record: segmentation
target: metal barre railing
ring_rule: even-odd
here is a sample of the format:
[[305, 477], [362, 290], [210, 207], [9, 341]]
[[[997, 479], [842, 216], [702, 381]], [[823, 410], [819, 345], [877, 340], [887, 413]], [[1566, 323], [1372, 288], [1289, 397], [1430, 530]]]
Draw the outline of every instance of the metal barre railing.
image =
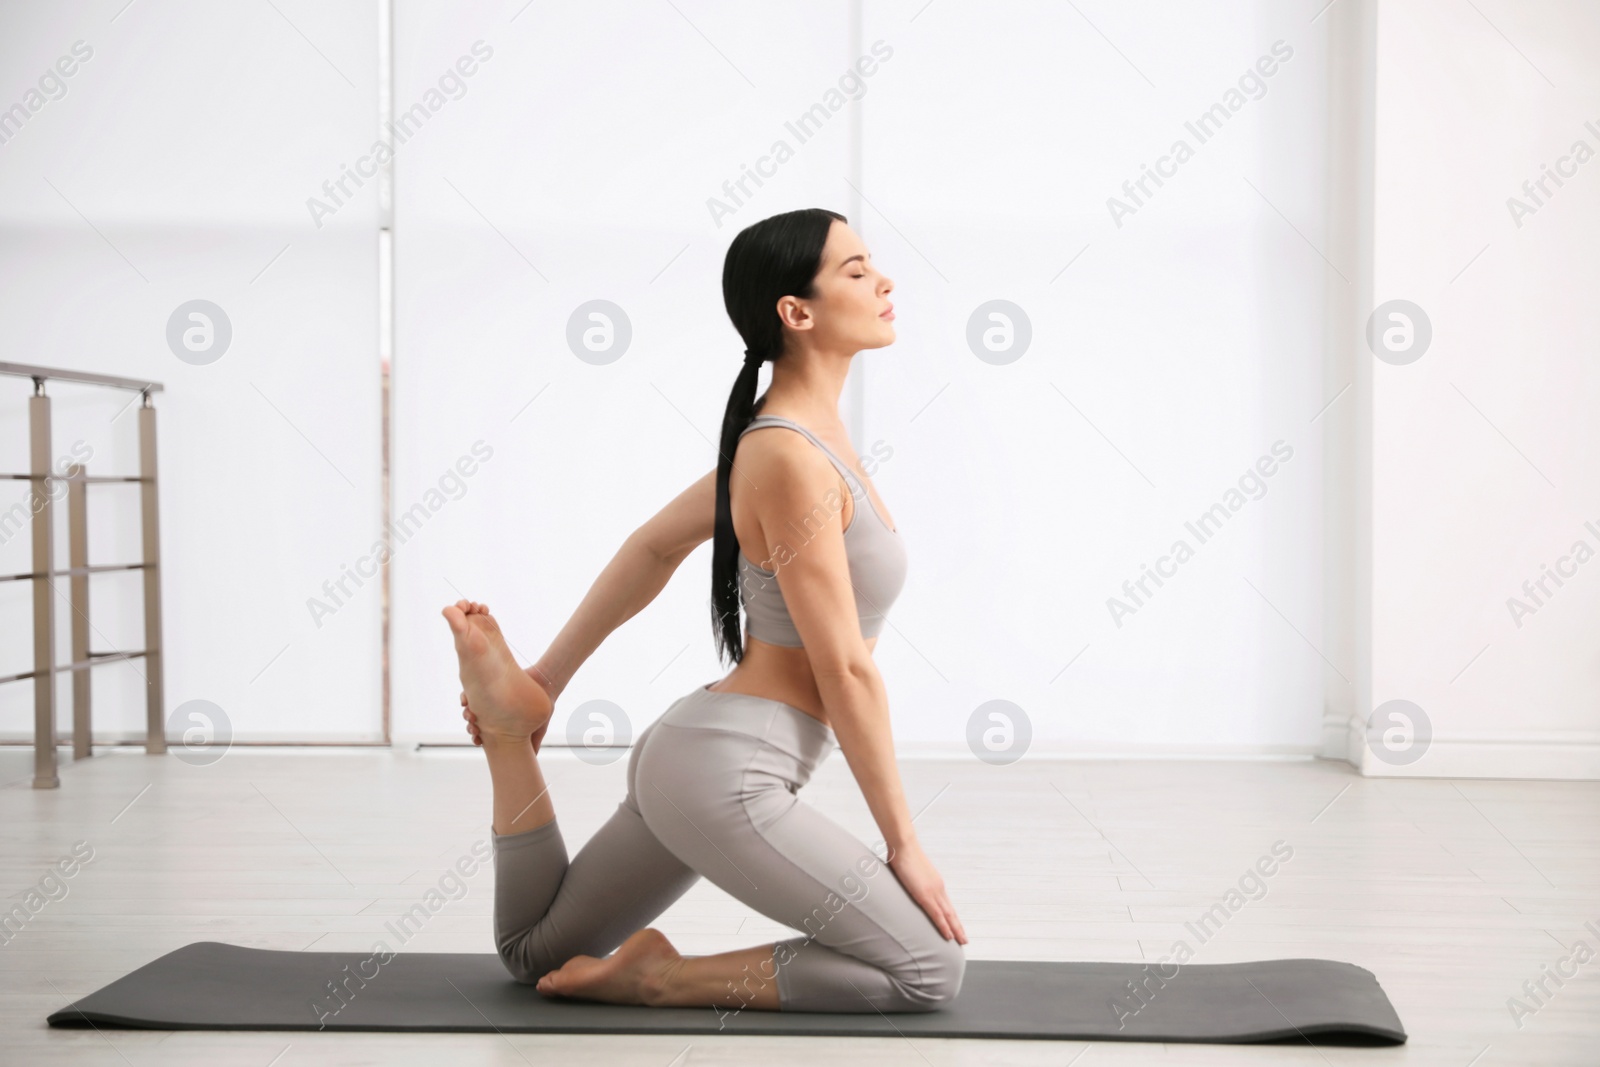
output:
[[[73, 759], [92, 756], [90, 668], [100, 663], [143, 658], [146, 664], [146, 752], [154, 755], [166, 752], [160, 587], [156, 415], [150, 395], [163, 390], [161, 383], [107, 375], [0, 362], [0, 375], [32, 378], [35, 394], [29, 399], [30, 473], [1, 475], [3, 479], [30, 481], [32, 567], [27, 573], [0, 576], [0, 581], [32, 580], [34, 670], [0, 677], [0, 683], [33, 678], [35, 695], [34, 788], [59, 787], [56, 754], [56, 673], [70, 670], [73, 675]], [[64, 477], [51, 472], [51, 406], [44, 385], [51, 380], [133, 390], [142, 394], [139, 412], [139, 477], [88, 476], [82, 464], [70, 464]], [[94, 652], [89, 649], [89, 574], [133, 569], [143, 573], [145, 648], [137, 651]], [[140, 485], [142, 562], [130, 564], [89, 565], [87, 545], [87, 485], [124, 482]], [[72, 656], [69, 664], [56, 664], [54, 577], [70, 577]], [[66, 482], [70, 564], [64, 571], [54, 568], [53, 481]]]

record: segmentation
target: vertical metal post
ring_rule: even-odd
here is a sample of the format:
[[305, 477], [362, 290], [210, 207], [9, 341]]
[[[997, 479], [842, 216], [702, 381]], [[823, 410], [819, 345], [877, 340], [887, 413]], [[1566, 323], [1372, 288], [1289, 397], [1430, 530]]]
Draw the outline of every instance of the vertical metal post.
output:
[[73, 711], [73, 759], [78, 760], [92, 756], [91, 674], [89, 666], [89, 599], [88, 550], [85, 467], [74, 462], [68, 468], [67, 516], [69, 529], [69, 566], [73, 572], [70, 578], [71, 636]]
[[57, 788], [59, 784], [55, 746], [55, 627], [52, 579], [54, 542], [51, 488], [51, 400], [44, 393], [43, 379], [34, 378], [35, 395], [29, 399], [31, 502], [33, 514], [31, 534], [32, 541], [35, 732], [34, 788]]
[[150, 404], [149, 391], [143, 394], [139, 419], [142, 531], [144, 590], [144, 621], [147, 679], [147, 754], [164, 754], [166, 750], [164, 706], [162, 617], [158, 506], [156, 410]]

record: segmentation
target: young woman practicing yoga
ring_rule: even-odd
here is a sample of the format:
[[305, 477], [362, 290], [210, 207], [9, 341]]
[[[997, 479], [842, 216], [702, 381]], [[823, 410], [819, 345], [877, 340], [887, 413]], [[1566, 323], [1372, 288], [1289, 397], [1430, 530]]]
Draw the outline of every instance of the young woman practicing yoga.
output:
[[[717, 465], [628, 537], [537, 665], [519, 669], [486, 605], [464, 600], [443, 609], [456, 641], [468, 730], [487, 755], [493, 786], [496, 941], [509, 972], [547, 995], [628, 1004], [834, 1012], [929, 1011], [949, 1003], [962, 986], [967, 938], [939, 874], [918, 841], [895, 763], [885, 687], [871, 656], [886, 613], [904, 583], [907, 560], [901, 537], [856, 464], [836, 407], [852, 357], [895, 341], [890, 285], [841, 214], [812, 208], [773, 216], [739, 232], [727, 251], [722, 282], [726, 310], [748, 347], [725, 411]], [[718, 652], [737, 664], [730, 673], [679, 698], [638, 738], [628, 760], [626, 797], [570, 863], [537, 758], [557, 696], [606, 636], [655, 598], [685, 557], [712, 539], [712, 609]], [[749, 907], [805, 935], [718, 955], [683, 957], [650, 923], [703, 875]], [[795, 795], [834, 747], [841, 748], [883, 836], [888, 860]], [[772, 386], [756, 401], [759, 364], [772, 361]], [[747, 642], [740, 631], [740, 605], [748, 616]]]

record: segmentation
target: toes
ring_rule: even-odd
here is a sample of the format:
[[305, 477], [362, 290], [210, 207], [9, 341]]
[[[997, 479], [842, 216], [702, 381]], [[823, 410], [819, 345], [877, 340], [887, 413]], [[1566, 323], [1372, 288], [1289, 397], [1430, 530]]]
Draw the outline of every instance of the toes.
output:
[[451, 605], [443, 608], [442, 613], [454, 634], [458, 636], [464, 635], [469, 629], [465, 613], [456, 605]]
[[468, 599], [460, 599], [453, 606], [459, 609], [463, 615], [489, 615], [489, 606], [485, 603], [472, 601]]

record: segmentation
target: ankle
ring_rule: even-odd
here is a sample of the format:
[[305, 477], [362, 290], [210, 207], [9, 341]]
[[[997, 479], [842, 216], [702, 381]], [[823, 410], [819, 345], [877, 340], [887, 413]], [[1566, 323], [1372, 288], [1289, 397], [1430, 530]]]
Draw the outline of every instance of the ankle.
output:
[[659, 966], [650, 968], [641, 976], [639, 993], [641, 1003], [648, 1007], [664, 1007], [679, 1006], [678, 999], [680, 992], [680, 975], [686, 962], [684, 957], [678, 956]]
[[531, 733], [525, 732], [499, 732], [481, 731], [480, 736], [486, 750], [492, 748], [497, 751], [513, 751], [531, 747]]
[[547, 671], [534, 664], [525, 669], [526, 673], [547, 692], [553, 702], [558, 698], [561, 690]]

